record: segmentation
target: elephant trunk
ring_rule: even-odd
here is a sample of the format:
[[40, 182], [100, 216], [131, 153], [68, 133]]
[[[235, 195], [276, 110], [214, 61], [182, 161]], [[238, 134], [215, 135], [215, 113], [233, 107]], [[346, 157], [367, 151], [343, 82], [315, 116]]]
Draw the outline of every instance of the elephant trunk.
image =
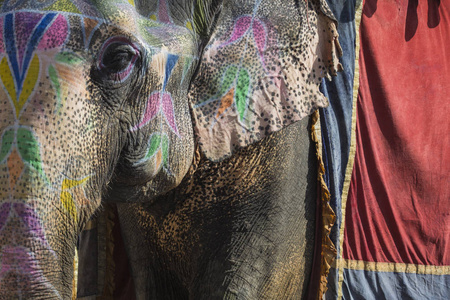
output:
[[[82, 158], [73, 154], [64, 156], [65, 152], [57, 151], [63, 147], [55, 143], [48, 146], [34, 147], [33, 136], [20, 131], [24, 127], [12, 128], [15, 136], [9, 140], [3, 137], [3, 146], [10, 149], [0, 165], [0, 299], [70, 299], [72, 294], [73, 268], [76, 240], [81, 228], [98, 204], [99, 196], [91, 193], [91, 176]], [[33, 132], [42, 133], [41, 127], [32, 126]]]
[[[0, 167], [0, 299], [71, 299], [73, 283], [73, 266], [75, 250], [78, 234], [100, 202], [99, 193], [93, 192], [92, 173], [80, 157], [69, 155], [64, 160], [60, 152], [45, 146], [40, 148], [43, 157], [40, 161], [29, 159], [32, 143], [26, 143], [28, 151], [20, 145], [21, 133], [16, 131], [15, 139], [11, 144], [11, 149]], [[45, 159], [45, 153], [49, 154], [53, 151], [52, 159]], [[56, 149], [59, 145], [53, 145]]]
[[80, 30], [81, 24], [94, 24], [83, 19], [54, 12], [43, 13], [18, 10], [0, 15], [0, 150], [0, 299], [71, 299], [73, 272], [73, 261], [78, 233], [99, 206], [102, 193], [111, 177], [122, 145], [122, 125], [100, 96], [108, 94], [109, 89], [100, 89], [91, 75], [96, 72], [99, 82], [102, 74], [84, 45], [73, 41], [85, 41], [83, 35], [88, 30]]
[[[0, 299], [68, 299], [71, 292], [73, 272], [73, 264], [63, 258], [68, 254], [53, 250], [56, 236], [50, 233], [43, 225], [43, 218], [38, 215], [39, 207], [29, 201], [25, 202], [16, 200], [5, 202], [0, 205], [0, 240], [2, 246], [0, 250]], [[74, 251], [73, 246], [70, 251]]]

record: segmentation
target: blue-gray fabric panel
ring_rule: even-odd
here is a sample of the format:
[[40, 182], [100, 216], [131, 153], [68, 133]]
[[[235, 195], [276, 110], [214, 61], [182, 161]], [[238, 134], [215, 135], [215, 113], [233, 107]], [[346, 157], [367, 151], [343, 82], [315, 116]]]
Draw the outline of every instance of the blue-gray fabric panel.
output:
[[[327, 97], [330, 103], [329, 107], [320, 110], [323, 145], [323, 157], [326, 171], [325, 180], [330, 191], [331, 195], [330, 203], [337, 216], [336, 224], [333, 228], [330, 236], [339, 251], [339, 230], [341, 222], [341, 197], [347, 164], [348, 162], [351, 139], [351, 131], [353, 100], [353, 87], [355, 63], [355, 42], [356, 38], [355, 25], [355, 12], [356, 0], [328, 0], [329, 5], [336, 17], [339, 23], [338, 27], [339, 39], [344, 55], [340, 58], [344, 71], [339, 73], [331, 82], [327, 80], [323, 80], [321, 90]], [[328, 279], [329, 290], [327, 294], [327, 299], [335, 299], [336, 295], [338, 278], [337, 270], [332, 268]]]
[[411, 299], [418, 300], [446, 300], [450, 299], [450, 275], [427, 275], [412, 273], [402, 273], [378, 272], [355, 270], [344, 269], [343, 299], [348, 300], [369, 300], [392, 299], [407, 300]]

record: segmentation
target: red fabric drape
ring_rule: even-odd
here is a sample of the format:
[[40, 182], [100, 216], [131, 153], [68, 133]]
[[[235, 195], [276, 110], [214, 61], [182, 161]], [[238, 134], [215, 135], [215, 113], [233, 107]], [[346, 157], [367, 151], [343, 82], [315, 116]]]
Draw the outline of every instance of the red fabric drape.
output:
[[356, 154], [346, 211], [343, 258], [373, 262], [390, 262], [426, 265], [450, 265], [450, 153], [449, 149], [450, 51], [450, 1], [422, 0], [402, 0], [380, 1], [372, 0], [365, 3], [361, 25], [360, 87], [357, 111]]

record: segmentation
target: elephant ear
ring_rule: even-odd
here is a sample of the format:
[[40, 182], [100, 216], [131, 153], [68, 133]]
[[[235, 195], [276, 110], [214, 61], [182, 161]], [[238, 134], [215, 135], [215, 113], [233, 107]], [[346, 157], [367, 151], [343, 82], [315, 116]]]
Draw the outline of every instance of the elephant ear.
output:
[[333, 75], [342, 68], [337, 58], [341, 51], [338, 41], [335, 19], [324, 0], [286, 0], [282, 1], [264, 0], [225, 0], [219, 17], [202, 55], [196, 75], [192, 82], [189, 94], [198, 141], [203, 152], [210, 160], [219, 161], [231, 155], [234, 150], [256, 142], [273, 132], [277, 131], [309, 115], [319, 107], [328, 106], [328, 101], [319, 90], [320, 79]]

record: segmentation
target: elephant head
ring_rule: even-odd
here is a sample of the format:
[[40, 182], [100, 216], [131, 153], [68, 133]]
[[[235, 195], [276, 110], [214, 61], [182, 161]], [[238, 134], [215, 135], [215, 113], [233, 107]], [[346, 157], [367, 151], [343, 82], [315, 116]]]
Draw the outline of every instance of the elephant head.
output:
[[209, 159], [217, 161], [231, 155], [234, 149], [248, 145], [302, 118], [327, 102], [317, 89], [321, 78], [336, 71], [335, 55], [337, 38], [335, 25], [324, 1], [283, 1], [276, 8], [271, 1], [178, 1], [174, 0], [146, 1], [46, 0], [42, 1], [2, 0], [0, 19], [0, 222], [0, 298], [70, 298], [73, 275], [73, 260], [77, 236], [84, 225], [104, 201], [148, 201], [178, 185], [191, 165], [196, 144]]

